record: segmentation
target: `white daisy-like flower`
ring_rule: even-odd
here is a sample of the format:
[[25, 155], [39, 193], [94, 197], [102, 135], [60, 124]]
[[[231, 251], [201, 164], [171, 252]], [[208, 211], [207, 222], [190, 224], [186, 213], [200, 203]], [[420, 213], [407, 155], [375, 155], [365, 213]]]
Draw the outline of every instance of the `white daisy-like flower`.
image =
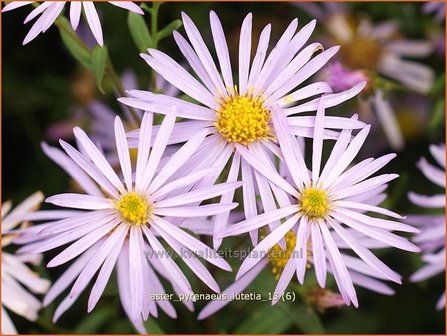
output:
[[315, 123], [311, 172], [307, 169], [304, 159], [295, 139], [291, 133], [285, 117], [280, 113], [273, 113], [273, 120], [286, 165], [293, 180], [292, 185], [271, 169], [266, 169], [259, 163], [259, 159], [245, 150], [245, 156], [257, 170], [290, 195], [289, 204], [226, 228], [218, 236], [222, 237], [238, 235], [264, 226], [284, 218], [288, 219], [276, 228], [252, 250], [241, 266], [236, 277], [237, 280], [262, 260], [261, 256], [282, 240], [291, 229], [297, 235], [293, 254], [284, 267], [275, 290], [278, 296], [282, 294], [296, 272], [299, 283], [303, 283], [308, 259], [307, 247], [310, 242], [312, 249], [312, 257], [317, 280], [321, 287], [326, 286], [327, 261], [346, 304], [353, 303], [357, 308], [358, 304], [352, 279], [348, 272], [346, 263], [339, 250], [331, 232], [335, 233], [370, 267], [386, 279], [401, 283], [401, 277], [376, 257], [361, 241], [354, 231], [390, 246], [410, 251], [419, 251], [419, 247], [390, 231], [420, 232], [412, 226], [394, 221], [368, 216], [362, 212], [376, 213], [399, 219], [403, 219], [400, 215], [375, 205], [365, 204], [364, 200], [383, 191], [386, 187], [388, 182], [396, 178], [398, 174], [386, 174], [370, 177], [394, 158], [396, 154], [389, 154], [377, 159], [368, 158], [348, 168], [361, 148], [369, 132], [370, 126], [366, 126], [351, 140], [351, 130], [342, 131], [323, 169], [322, 162], [323, 135], [325, 119], [323, 102], [320, 102]]
[[[407, 222], [419, 226], [422, 232], [415, 236], [414, 241], [421, 247], [423, 254], [422, 259], [426, 264], [411, 276], [411, 281], [417, 282], [422, 281], [444, 272], [446, 263], [445, 232], [446, 219], [445, 212], [445, 193], [433, 196], [425, 196], [410, 192], [408, 196], [413, 203], [423, 208], [436, 209], [443, 210], [443, 214], [435, 215], [412, 215], [407, 218]], [[430, 152], [438, 164], [441, 168], [431, 165], [425, 158], [421, 158], [417, 165], [427, 179], [445, 190], [446, 180], [445, 170], [446, 164], [446, 151], [445, 144], [429, 146]], [[445, 291], [438, 301], [436, 307], [438, 310], [445, 308]]]
[[[37, 17], [39, 17], [30, 30], [23, 42], [23, 45], [27, 44], [40, 34], [46, 32], [62, 12], [67, 2], [65, 1], [44, 1], [27, 16], [24, 23], [28, 23]], [[70, 10], [69, 15], [72, 28], [76, 31], [79, 24], [82, 12], [84, 13], [88, 24], [98, 44], [102, 46], [103, 44], [103, 35], [100, 20], [93, 1], [70, 1]], [[140, 7], [132, 2], [128, 1], [109, 1], [108, 3], [128, 10], [143, 15], [144, 13]], [[10, 11], [11, 10], [34, 3], [33, 1], [12, 1], [3, 8], [2, 12]]]
[[[189, 169], [216, 167], [215, 175], [202, 181], [204, 185], [214, 183], [229, 161], [230, 168], [226, 177], [228, 182], [237, 180], [240, 171], [242, 172], [244, 209], [246, 219], [258, 214], [254, 189], [259, 189], [261, 198], [266, 202], [273, 197], [267, 180], [255, 170], [245, 158], [245, 149], [257, 156], [261, 165], [274, 167], [268, 155], [272, 152], [281, 157], [281, 151], [276, 143], [276, 132], [271, 118], [275, 112], [271, 107], [276, 104], [282, 108], [279, 112], [286, 116], [293, 135], [300, 137], [311, 137], [315, 116], [294, 116], [301, 113], [315, 111], [317, 107], [317, 99], [310, 98], [331, 92], [330, 86], [324, 82], [301, 85], [331, 59], [339, 48], [334, 47], [315, 55], [323, 49], [320, 43], [313, 43], [305, 46], [316, 25], [315, 19], [297, 32], [298, 20], [293, 20], [270, 53], [268, 54], [271, 26], [267, 25], [262, 31], [254, 58], [251, 63], [252, 27], [252, 15], [248, 14], [242, 24], [239, 47], [238, 86], [233, 76], [228, 48], [222, 26], [216, 14], [211, 10], [210, 15], [211, 30], [218, 63], [216, 64], [198, 29], [186, 14], [182, 13], [183, 23], [189, 42], [179, 32], [174, 32], [174, 38], [182, 53], [197, 76], [198, 80], [183, 67], [161, 51], [149, 49], [149, 53], [141, 55], [151, 67], [168, 81], [198, 102], [194, 103], [164, 95], [134, 90], [128, 91], [130, 98], [118, 99], [124, 104], [147, 111], [164, 114], [176, 105], [179, 116], [186, 121], [176, 123], [170, 144], [185, 141], [198, 132], [205, 131], [208, 135], [201, 148], [189, 163]], [[365, 125], [361, 122], [340, 117], [327, 117], [324, 134], [326, 138], [334, 138], [337, 133], [329, 129], [358, 129]], [[325, 101], [325, 106], [334, 106], [358, 94], [365, 87], [363, 82], [347, 91], [328, 95]], [[216, 217], [216, 232], [227, 226], [228, 218], [226, 214]], [[281, 202], [288, 197], [281, 189], [274, 186], [273, 193]], [[231, 201], [235, 195], [231, 192], [224, 195], [222, 202]], [[253, 244], [257, 242], [257, 231], [250, 232]], [[218, 248], [222, 240], [214, 237], [214, 247]], [[139, 132], [130, 133], [130, 140], [138, 137]]]
[[[123, 124], [118, 116], [115, 121], [115, 133], [117, 150], [124, 182], [117, 175], [101, 152], [81, 129], [75, 127], [74, 132], [81, 151], [77, 150], [64, 141], [60, 142], [67, 155], [58, 150], [47, 147], [46, 152], [75, 178], [88, 194], [60, 194], [48, 198], [47, 202], [64, 207], [79, 209], [87, 211], [61, 221], [36, 225], [23, 235], [30, 243], [19, 249], [21, 253], [31, 252], [39, 253], [72, 243], [48, 263], [47, 267], [54, 267], [79, 257], [55, 283], [44, 299], [44, 304], [50, 303], [74, 282], [69, 294], [56, 309], [54, 319], [58, 319], [77, 299], [98, 271], [99, 272], [90, 294], [88, 305], [89, 312], [94, 308], [101, 296], [116, 264], [120, 297], [124, 310], [139, 332], [145, 333], [143, 322], [148, 316], [158, 316], [157, 305], [174, 318], [175, 312], [169, 301], [158, 301], [150, 294], [163, 294], [164, 290], [156, 275], [155, 270], [171, 282], [176, 293], [190, 296], [194, 294], [188, 280], [160, 241], [160, 237], [171, 247], [200, 279], [213, 290], [219, 292], [219, 286], [197, 256], [220, 268], [231, 271], [229, 264], [202, 242], [172, 223], [173, 218], [198, 218], [228, 212], [238, 204], [232, 203], [191, 205], [223, 194], [240, 186], [240, 182], [227, 183], [201, 188], [195, 186], [196, 182], [212, 173], [214, 169], [203, 169], [187, 175], [178, 174], [179, 170], [205, 139], [206, 133], [201, 131], [193, 137], [161, 166], [160, 162], [176, 118], [174, 113], [166, 115], [155, 139], [151, 144], [152, 114], [146, 113], [142, 121], [135, 173], [133, 171]], [[186, 302], [187, 306], [192, 310], [192, 302]], [[185, 193], [180, 191], [186, 187]]]
[[5, 247], [11, 244], [17, 236], [12, 230], [23, 222], [24, 217], [35, 210], [43, 200], [44, 196], [41, 192], [36, 192], [11, 211], [12, 203], [8, 201], [2, 204], [1, 212], [2, 220], [2, 307], [2, 313], [1, 334], [17, 334], [17, 331], [6, 310], [7, 309], [31, 321], [36, 321], [38, 317], [38, 312], [42, 306], [40, 301], [33, 295], [29, 291], [36, 294], [42, 294], [46, 292], [50, 285], [50, 281], [41, 277], [27, 266], [26, 263], [30, 263], [34, 265], [40, 264], [42, 256], [37, 254], [31, 255], [18, 255], [9, 253], [5, 251]]

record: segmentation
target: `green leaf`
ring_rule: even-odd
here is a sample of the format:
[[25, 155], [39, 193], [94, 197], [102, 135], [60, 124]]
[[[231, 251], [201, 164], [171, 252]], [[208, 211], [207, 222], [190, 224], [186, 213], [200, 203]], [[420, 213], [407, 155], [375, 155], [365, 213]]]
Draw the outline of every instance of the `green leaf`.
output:
[[292, 318], [295, 324], [303, 333], [310, 334], [324, 334], [324, 328], [318, 315], [315, 311], [304, 304], [300, 304], [298, 305], [284, 305], [280, 306], [282, 310]]
[[77, 38], [76, 34], [72, 29], [71, 25], [67, 19], [63, 17], [59, 17], [58, 22], [59, 31], [63, 42], [67, 48], [74, 58], [87, 68], [91, 68], [91, 51]]
[[259, 308], [255, 311], [239, 325], [233, 333], [236, 334], [269, 334], [284, 333], [288, 328], [294, 324], [294, 322], [292, 318], [282, 310], [277, 308], [276, 306], [266, 305], [258, 305]]
[[182, 25], [182, 21], [180, 20], [175, 20], [169, 24], [157, 33], [158, 40], [161, 40], [168, 36], [170, 36], [173, 32], [174, 31], [179, 29]]
[[99, 329], [100, 328], [108, 323], [112, 319], [115, 312], [115, 307], [106, 307], [101, 309], [98, 309], [87, 315], [86, 315], [73, 331], [76, 334], [97, 334]]
[[130, 32], [135, 44], [140, 52], [146, 52], [149, 47], [151, 46], [152, 40], [151, 36], [143, 16], [129, 11], [128, 18], [128, 25]]
[[154, 318], [149, 318], [144, 324], [149, 334], [166, 334], [155, 320]]
[[104, 45], [104, 47], [97, 46], [93, 49], [92, 58], [92, 71], [94, 72], [96, 79], [96, 83], [99, 90], [103, 93], [104, 93], [104, 91], [102, 87], [102, 83], [105, 71], [108, 55], [107, 49]]

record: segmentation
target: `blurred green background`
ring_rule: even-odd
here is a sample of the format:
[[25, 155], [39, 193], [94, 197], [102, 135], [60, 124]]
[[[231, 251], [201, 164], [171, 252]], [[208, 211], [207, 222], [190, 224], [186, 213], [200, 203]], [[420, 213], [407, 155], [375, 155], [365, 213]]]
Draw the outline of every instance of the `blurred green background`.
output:
[[[73, 109], [82, 108], [93, 99], [103, 101], [116, 111], [121, 111], [109, 87], [105, 84], [106, 96], [96, 89], [93, 77], [74, 60], [63, 45], [56, 27], [52, 27], [25, 47], [20, 44], [30, 27], [21, 23], [32, 8], [25, 7], [2, 15], [3, 66], [2, 117], [2, 200], [11, 199], [16, 204], [35, 191], [40, 189], [47, 195], [68, 191], [70, 184], [67, 175], [43, 154], [40, 148], [41, 140], [57, 146], [57, 141], [48, 136], [48, 128], [58, 122], [70, 120], [75, 126], [77, 120], [71, 120]], [[401, 286], [390, 284], [396, 291], [395, 296], [385, 296], [358, 288], [360, 308], [346, 307], [331, 309], [322, 314], [315, 312], [302, 303], [281, 303], [274, 307], [267, 302], [234, 302], [207, 320], [198, 323], [196, 315], [177, 303], [178, 320], [173, 321], [162, 313], [157, 320], [151, 319], [145, 324], [152, 333], [342, 333], [445, 333], [445, 311], [435, 311], [435, 303], [445, 287], [445, 276], [439, 276], [418, 284], [410, 284], [407, 279], [421, 264], [419, 256], [405, 252], [388, 249], [376, 254], [403, 276], [404, 282]], [[444, 119], [434, 117], [436, 108], [444, 98], [445, 69], [443, 56], [434, 54], [422, 61], [435, 69], [439, 86], [426, 96], [398, 94], [393, 97], [405, 114], [404, 99], [422, 100], [426, 124], [416, 124], [418, 129], [409, 129], [406, 147], [385, 170], [399, 173], [402, 177], [391, 184], [388, 206], [405, 214], [422, 212], [407, 201], [406, 194], [410, 189], [425, 194], [440, 192], [425, 180], [414, 164], [422, 156], [428, 156], [428, 144], [445, 141]], [[298, 16], [300, 28], [309, 21], [311, 16], [289, 3], [276, 2], [252, 3], [205, 3], [165, 3], [160, 10], [160, 27], [180, 17], [181, 11], [185, 11], [198, 26], [207, 42], [211, 42], [208, 15], [211, 9], [215, 10], [223, 23], [233, 61], [237, 50], [240, 25], [247, 12], [254, 13], [254, 35], [266, 24], [272, 22], [272, 41], [276, 41], [292, 19]], [[133, 328], [121, 308], [117, 294], [114, 276], [93, 314], [86, 314], [88, 289], [55, 326], [51, 322], [51, 316], [55, 308], [55, 303], [43, 310], [38, 323], [31, 323], [15, 315], [11, 315], [19, 331], [23, 333], [135, 333]], [[140, 57], [127, 27], [127, 11], [104, 4], [99, 4], [105, 41], [118, 73], [130, 68], [137, 76], [140, 89], [147, 89], [150, 78], [150, 69]], [[422, 14], [421, 3], [370, 3], [347, 3], [355, 15], [369, 15], [375, 22], [390, 19], [400, 21], [402, 34], [409, 37], [423, 39], [435, 32], [444, 32], [444, 23], [436, 23], [432, 15]], [[274, 278], [266, 269], [248, 290], [263, 293], [274, 290]], [[386, 146], [374, 146], [381, 137], [380, 132], [372, 134], [369, 145], [363, 149], [362, 156], [383, 154], [392, 151]], [[161, 42], [159, 48], [178, 60], [182, 60], [171, 36]], [[352, 102], [330, 110], [330, 114], [351, 114], [356, 105]], [[234, 275], [217, 271], [216, 276], [222, 289], [232, 282]], [[64, 268], [52, 269], [48, 274], [42, 266], [42, 271], [54, 281]], [[310, 39], [316, 42], [325, 29], [321, 22]], [[195, 276], [189, 276], [197, 291], [203, 290]], [[196, 305], [197, 312], [203, 307], [204, 301]], [[46, 256], [47, 260], [57, 252], [53, 252]]]

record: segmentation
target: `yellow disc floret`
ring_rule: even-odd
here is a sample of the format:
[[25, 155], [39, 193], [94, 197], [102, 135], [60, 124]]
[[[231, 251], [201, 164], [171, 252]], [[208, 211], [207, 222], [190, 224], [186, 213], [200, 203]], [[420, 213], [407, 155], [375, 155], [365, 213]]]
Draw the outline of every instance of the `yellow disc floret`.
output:
[[135, 192], [131, 192], [121, 197], [121, 199], [116, 203], [116, 207], [118, 210], [123, 220], [131, 224], [138, 225], [147, 223], [148, 218], [149, 214], [149, 205], [146, 199], [140, 196]]
[[304, 191], [301, 196], [299, 203], [301, 210], [306, 216], [313, 219], [318, 218], [322, 218], [326, 216], [330, 208], [330, 203], [327, 194], [324, 190], [315, 188], [308, 187]]
[[362, 36], [356, 36], [350, 41], [345, 44], [342, 44], [340, 52], [345, 65], [352, 69], [361, 69], [375, 70], [379, 62], [382, 55], [382, 48], [378, 42], [370, 38]]
[[293, 231], [289, 231], [285, 236], [286, 246], [286, 250], [283, 250], [279, 244], [274, 245], [268, 252], [268, 256], [270, 263], [272, 266], [272, 271], [276, 279], [278, 279], [294, 250], [296, 243], [296, 236]]
[[237, 93], [223, 99], [217, 112], [217, 120], [214, 124], [220, 134], [229, 142], [239, 143], [243, 145], [247, 145], [258, 140], [267, 138], [270, 134], [270, 129], [269, 125], [270, 117], [270, 112], [263, 104], [263, 99], [260, 97], [256, 97], [249, 94], [242, 96]]

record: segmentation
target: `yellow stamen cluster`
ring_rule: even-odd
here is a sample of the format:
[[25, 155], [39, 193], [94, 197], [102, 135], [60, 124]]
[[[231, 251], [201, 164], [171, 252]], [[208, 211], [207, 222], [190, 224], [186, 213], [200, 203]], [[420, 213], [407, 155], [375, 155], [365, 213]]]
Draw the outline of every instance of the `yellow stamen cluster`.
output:
[[270, 263], [272, 267], [272, 272], [275, 276], [276, 279], [278, 279], [294, 250], [296, 243], [296, 236], [293, 231], [289, 231], [285, 236], [286, 250], [283, 250], [279, 244], [274, 245], [268, 252], [268, 256]]
[[255, 141], [267, 138], [270, 133], [269, 120], [270, 122], [270, 113], [267, 108], [263, 105], [263, 99], [260, 97], [256, 97], [249, 94], [241, 96], [237, 92], [223, 100], [217, 112], [217, 120], [214, 124], [220, 134], [229, 142], [239, 143], [245, 146]]
[[379, 62], [382, 55], [382, 48], [378, 42], [370, 38], [362, 36], [354, 36], [349, 42], [342, 44], [340, 51], [343, 60], [345, 65], [352, 69], [371, 70], [375, 70]]
[[327, 194], [324, 190], [320, 189], [314, 188], [309, 187], [304, 190], [299, 201], [300, 208], [303, 213], [308, 217], [312, 219], [325, 217], [329, 211], [330, 207], [330, 203]]
[[121, 199], [116, 203], [116, 207], [120, 214], [123, 220], [131, 224], [135, 225], [139, 225], [147, 223], [150, 208], [148, 203], [145, 199], [140, 196], [135, 192], [131, 192], [121, 197]]

